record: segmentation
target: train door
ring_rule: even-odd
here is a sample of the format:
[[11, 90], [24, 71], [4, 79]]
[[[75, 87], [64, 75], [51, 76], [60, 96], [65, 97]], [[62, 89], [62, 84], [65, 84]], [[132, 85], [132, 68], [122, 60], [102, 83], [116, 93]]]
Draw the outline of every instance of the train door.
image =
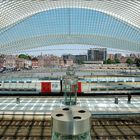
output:
[[81, 82], [78, 82], [77, 85], [78, 85], [78, 89], [77, 94], [80, 95], [82, 91], [82, 86]]
[[[77, 90], [77, 94], [80, 95], [82, 91], [81, 82], [77, 82], [77, 87], [74, 86], [76, 85], [72, 85], [70, 91], [73, 93], [75, 93]], [[76, 90], [76, 88], [77, 88], [77, 89]]]
[[46, 95], [51, 93], [51, 82], [41, 82], [41, 89], [42, 95]]

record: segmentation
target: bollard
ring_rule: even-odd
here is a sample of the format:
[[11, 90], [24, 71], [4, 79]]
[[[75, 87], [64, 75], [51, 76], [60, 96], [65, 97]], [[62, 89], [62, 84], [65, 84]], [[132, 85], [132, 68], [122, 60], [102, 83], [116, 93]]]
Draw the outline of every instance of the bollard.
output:
[[118, 97], [115, 97], [115, 104], [118, 104]]
[[20, 98], [18, 96], [16, 99], [16, 103], [19, 104], [20, 104]]
[[130, 104], [131, 102], [131, 94], [128, 94], [128, 102], [126, 103]]
[[82, 109], [78, 107], [68, 107], [64, 108], [59, 108], [53, 111], [51, 115], [52, 119], [52, 125], [53, 123], [52, 132], [52, 140], [91, 140], [90, 131], [90, 120], [91, 114], [88, 110]]

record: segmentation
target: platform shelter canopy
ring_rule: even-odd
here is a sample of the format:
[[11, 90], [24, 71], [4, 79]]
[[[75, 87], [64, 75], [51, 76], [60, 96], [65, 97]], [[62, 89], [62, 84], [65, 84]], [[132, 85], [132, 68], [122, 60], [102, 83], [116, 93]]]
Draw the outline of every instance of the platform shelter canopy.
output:
[[37, 48], [47, 46], [65, 44], [78, 44], [93, 45], [124, 50], [140, 52], [140, 0], [17, 0], [1, 0], [0, 3], [0, 53], [9, 53], [33, 48]]

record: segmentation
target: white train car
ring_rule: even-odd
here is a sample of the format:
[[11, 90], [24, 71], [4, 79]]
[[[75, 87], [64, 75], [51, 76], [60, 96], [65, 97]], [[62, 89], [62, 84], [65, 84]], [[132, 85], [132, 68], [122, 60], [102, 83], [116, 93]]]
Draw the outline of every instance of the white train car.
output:
[[140, 82], [134, 80], [136, 79], [132, 77], [127, 78], [129, 77], [108, 77], [110, 78], [104, 77], [95, 77], [93, 78], [83, 78], [79, 79], [81, 82], [81, 89], [82, 87], [81, 92], [84, 94], [120, 94], [127, 93], [125, 94], [134, 93], [140, 93]]
[[4, 80], [0, 81], [0, 94], [12, 94], [10, 95], [17, 94], [34, 94], [32, 95], [39, 94], [45, 95], [49, 94], [50, 95], [52, 93], [60, 93], [61, 91], [61, 89], [60, 80], [42, 80], [34, 79], [32, 80]]
[[[78, 95], [97, 94], [126, 94], [133, 93], [140, 94], [140, 80], [136, 78], [132, 77], [105, 77], [99, 76], [97, 77], [85, 77], [79, 78], [77, 85], [78, 89], [77, 91]], [[15, 95], [13, 94], [19, 95], [23, 94], [27, 95], [31, 94], [29, 95], [54, 95], [58, 94], [61, 95], [65, 92], [65, 88], [63, 82], [64, 81], [60, 79], [56, 79], [45, 78], [41, 79], [29, 79], [1, 80], [0, 83], [0, 94], [6, 94]]]

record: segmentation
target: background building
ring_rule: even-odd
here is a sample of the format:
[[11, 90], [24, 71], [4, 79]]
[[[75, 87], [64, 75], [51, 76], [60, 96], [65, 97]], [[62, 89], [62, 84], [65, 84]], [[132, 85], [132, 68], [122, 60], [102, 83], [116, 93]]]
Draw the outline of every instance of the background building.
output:
[[12, 55], [6, 55], [5, 57], [4, 66], [8, 68], [11, 68], [16, 67], [16, 56]]
[[5, 57], [4, 55], [0, 55], [0, 68], [3, 68], [4, 67]]
[[122, 54], [120, 53], [116, 53], [115, 55], [115, 59], [119, 59], [120, 60], [122, 56]]
[[38, 60], [35, 56], [33, 59], [32, 57], [32, 68], [38, 68], [39, 65]]
[[70, 54], [66, 54], [62, 55], [63, 60], [74, 60], [74, 55]]
[[30, 69], [32, 66], [32, 61], [29, 59], [20, 58], [16, 58], [15, 61], [15, 67], [19, 69]]
[[107, 54], [107, 59], [114, 60], [115, 58], [114, 54]]
[[93, 48], [89, 50], [88, 51], [88, 61], [102, 61], [106, 60], [107, 56], [107, 48]]
[[74, 64], [72, 59], [66, 59], [68, 60], [64, 60], [64, 64], [67, 68], [67, 66], [72, 66]]
[[75, 61], [75, 63], [79, 63], [82, 62], [87, 61], [87, 55], [75, 55], [74, 63]]

